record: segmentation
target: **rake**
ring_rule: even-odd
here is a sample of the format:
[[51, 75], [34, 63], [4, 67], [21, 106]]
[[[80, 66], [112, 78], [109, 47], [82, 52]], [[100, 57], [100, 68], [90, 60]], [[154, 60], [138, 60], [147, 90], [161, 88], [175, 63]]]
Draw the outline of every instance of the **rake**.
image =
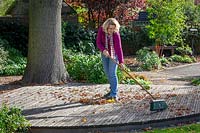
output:
[[[146, 90], [144, 86], [135, 79], [127, 70], [121, 68], [119, 68], [123, 71], [131, 78], [137, 83], [135, 84], [138, 84], [142, 89], [143, 90], [148, 94], [149, 94], [152, 99], [151, 98], [150, 105], [150, 111], [160, 111], [164, 110], [168, 108], [168, 106], [164, 99], [156, 99], [150, 92]], [[108, 56], [111, 60], [119, 66], [119, 63], [110, 56]]]

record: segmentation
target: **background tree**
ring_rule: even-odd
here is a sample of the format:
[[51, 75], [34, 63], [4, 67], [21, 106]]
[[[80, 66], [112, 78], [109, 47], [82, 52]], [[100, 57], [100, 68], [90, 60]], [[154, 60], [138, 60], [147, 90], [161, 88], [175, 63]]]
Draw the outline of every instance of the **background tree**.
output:
[[183, 10], [183, 6], [184, 0], [165, 0], [167, 1], [159, 0], [148, 0], [147, 3], [148, 6], [147, 7], [148, 16], [150, 20], [150, 24], [146, 26], [148, 30], [149, 37], [152, 39], [155, 39], [155, 49], [159, 56], [162, 56], [162, 49], [161, 45], [174, 45], [178, 43], [183, 43], [182, 37], [182, 33], [185, 27], [186, 27], [185, 22], [186, 17], [185, 16]]
[[106, 19], [110, 17], [114, 17], [122, 24], [128, 24], [128, 21], [136, 19], [139, 11], [141, 10], [145, 10], [146, 5], [145, 7], [146, 0], [64, 0], [77, 11], [81, 20], [80, 19], [78, 20], [84, 24], [84, 25], [89, 26], [97, 27], [101, 25]]
[[200, 23], [200, 16], [199, 18], [200, 14], [200, 5], [196, 5], [195, 6], [194, 1], [189, 1], [191, 0], [185, 2], [183, 8], [184, 6], [184, 13], [187, 18], [186, 19], [186, 23], [188, 23], [195, 24]]
[[185, 27], [185, 16], [183, 10], [183, 4], [184, 0], [175, 0], [171, 1], [165, 0], [167, 1], [159, 0], [148, 0], [148, 5], [147, 10], [150, 21], [150, 24], [147, 26], [150, 38], [155, 39], [161, 44], [169, 44], [173, 45], [178, 42], [182, 42], [182, 32]]
[[51, 84], [63, 82], [67, 81], [68, 75], [65, 69], [63, 59], [62, 52], [61, 29], [61, 14], [62, 0], [30, 0], [29, 13], [29, 33], [28, 60], [26, 69], [23, 77], [23, 81], [26, 83], [35, 83], [44, 84], [51, 83]]

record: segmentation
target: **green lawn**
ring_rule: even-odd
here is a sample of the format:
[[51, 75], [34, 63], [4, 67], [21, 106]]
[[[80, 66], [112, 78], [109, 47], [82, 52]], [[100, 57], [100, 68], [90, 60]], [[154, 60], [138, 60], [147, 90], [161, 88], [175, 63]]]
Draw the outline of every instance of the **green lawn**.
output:
[[144, 132], [147, 133], [200, 133], [200, 124], [192, 124], [190, 125], [181, 126], [172, 128], [161, 129], [158, 129], [150, 131]]

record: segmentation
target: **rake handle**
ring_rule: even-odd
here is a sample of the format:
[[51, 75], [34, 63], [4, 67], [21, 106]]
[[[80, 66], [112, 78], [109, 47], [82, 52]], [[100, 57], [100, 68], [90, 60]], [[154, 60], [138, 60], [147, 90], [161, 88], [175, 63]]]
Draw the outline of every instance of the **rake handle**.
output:
[[[148, 93], [152, 98], [154, 101], [156, 99], [150, 92], [146, 90], [144, 86], [135, 79], [127, 70], [121, 68], [119, 68], [123, 71], [137, 83], [142, 89], [143, 90], [147, 92], [145, 93]], [[119, 66], [119, 63], [115, 60], [109, 55], [108, 57], [115, 63]]]

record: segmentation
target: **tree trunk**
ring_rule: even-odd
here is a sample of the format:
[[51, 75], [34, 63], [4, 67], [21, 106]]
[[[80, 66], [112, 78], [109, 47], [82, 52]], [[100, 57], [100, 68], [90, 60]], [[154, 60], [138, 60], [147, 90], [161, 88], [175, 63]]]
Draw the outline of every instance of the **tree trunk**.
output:
[[28, 60], [26, 69], [23, 78], [23, 82], [27, 83], [48, 84], [57, 84], [62, 82], [66, 82], [68, 77], [69, 77], [67, 71], [65, 70], [62, 53], [61, 27], [61, 16], [62, 0], [30, 0], [29, 11], [29, 35], [28, 56]]

